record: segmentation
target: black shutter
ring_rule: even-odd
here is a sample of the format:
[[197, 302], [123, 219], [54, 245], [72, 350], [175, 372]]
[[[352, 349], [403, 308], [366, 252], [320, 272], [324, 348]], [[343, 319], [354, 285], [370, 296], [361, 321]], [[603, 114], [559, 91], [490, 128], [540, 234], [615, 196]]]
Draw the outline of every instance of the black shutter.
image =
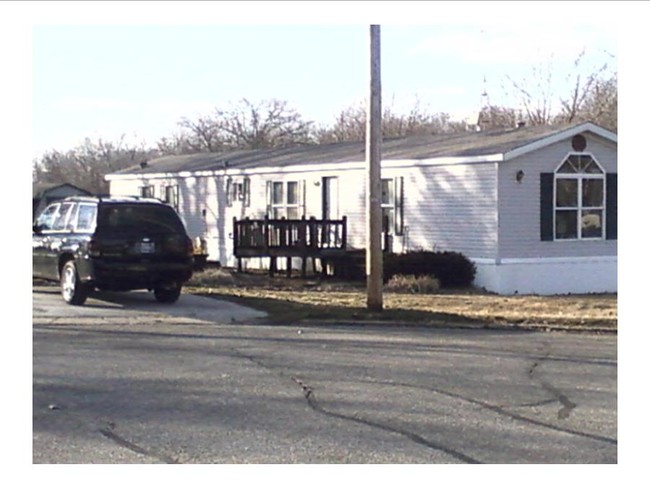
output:
[[606, 176], [606, 239], [611, 240], [617, 240], [617, 173], [608, 173]]
[[244, 206], [249, 208], [251, 203], [250, 198], [250, 190], [251, 192], [250, 185], [250, 180], [247, 176], [246, 178], [245, 176], [243, 184], [244, 198]]
[[272, 204], [273, 202], [273, 181], [266, 181], [266, 217], [270, 219], [274, 218], [272, 210], [273, 210]]
[[404, 224], [403, 220], [404, 210], [403, 206], [404, 192], [404, 186], [403, 177], [396, 177], [395, 180], [395, 235], [400, 236], [404, 235]]
[[233, 184], [232, 180], [229, 176], [226, 181], [226, 205], [227, 207], [231, 207], [233, 203], [232, 192], [233, 188]]
[[554, 209], [553, 201], [554, 173], [541, 173], [540, 178], [540, 233], [542, 241], [553, 241], [554, 237], [553, 215]]

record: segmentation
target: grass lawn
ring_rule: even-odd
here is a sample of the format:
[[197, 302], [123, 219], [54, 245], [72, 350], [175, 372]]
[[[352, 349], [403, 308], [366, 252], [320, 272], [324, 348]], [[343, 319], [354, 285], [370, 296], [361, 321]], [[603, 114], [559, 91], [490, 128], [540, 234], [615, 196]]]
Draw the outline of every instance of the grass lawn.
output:
[[547, 296], [499, 296], [474, 289], [458, 290], [442, 290], [434, 294], [417, 294], [405, 292], [384, 292], [384, 309], [381, 313], [367, 311], [365, 283], [353, 283], [327, 280], [278, 277], [273, 278], [257, 273], [238, 273], [225, 269], [208, 269], [197, 273], [187, 285], [186, 292], [230, 300], [268, 313], [270, 322], [279, 323], [296, 323], [306, 321], [342, 321], [361, 320], [440, 325], [455, 325], [459, 324], [497, 326], [509, 325], [577, 329], [617, 330], [617, 294], [610, 294]]

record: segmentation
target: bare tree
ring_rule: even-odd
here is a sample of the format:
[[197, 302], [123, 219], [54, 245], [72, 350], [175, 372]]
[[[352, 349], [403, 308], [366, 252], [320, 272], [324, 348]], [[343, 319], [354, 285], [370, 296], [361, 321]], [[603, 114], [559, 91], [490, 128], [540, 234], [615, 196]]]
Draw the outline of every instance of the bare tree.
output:
[[517, 110], [510, 108], [493, 105], [489, 105], [482, 108], [479, 114], [477, 124], [480, 130], [489, 130], [503, 128], [514, 128], [520, 120], [521, 118]]
[[33, 183], [56, 184], [69, 183], [97, 194], [108, 193], [108, 184], [104, 179], [105, 175], [136, 164], [155, 155], [155, 151], [141, 147], [126, 145], [123, 136], [118, 142], [108, 142], [101, 139], [94, 141], [87, 138], [83, 144], [66, 152], [54, 150], [48, 152], [33, 162]]
[[183, 145], [191, 152], [217, 152], [224, 148], [224, 141], [222, 137], [220, 123], [218, 120], [208, 117], [199, 117], [196, 121], [183, 117], [179, 123], [179, 126], [187, 130], [188, 134], [182, 141]]
[[524, 114], [525, 122], [530, 125], [548, 125], [553, 119], [553, 110], [552, 106], [554, 95], [552, 86], [553, 72], [552, 59], [545, 64], [531, 67], [531, 77], [525, 77], [519, 81], [507, 76], [506, 77], [510, 82]]
[[225, 110], [220, 109], [216, 110], [215, 120], [225, 145], [232, 148], [251, 149], [282, 147], [299, 144], [305, 144], [313, 142], [312, 129], [312, 122], [304, 121], [301, 115], [295, 110], [289, 107], [287, 102], [274, 99], [264, 100], [258, 103], [253, 103], [244, 98], [236, 104]]
[[586, 52], [583, 50], [574, 62], [574, 70], [567, 78], [572, 81], [572, 89], [568, 96], [560, 99], [562, 109], [558, 117], [558, 121], [570, 123], [579, 120], [594, 118], [601, 118], [603, 114], [601, 110], [614, 109], [606, 100], [616, 99], [616, 75], [611, 79], [602, 79], [608, 68], [607, 62], [584, 77], [580, 72], [580, 65]]
[[[400, 137], [424, 134], [434, 134], [465, 131], [465, 123], [452, 121], [449, 115], [445, 113], [429, 113], [421, 107], [420, 100], [417, 101], [407, 114], [398, 113], [391, 105], [384, 107], [382, 115], [382, 136], [386, 138], [393, 137]], [[321, 128], [317, 133], [318, 142], [323, 143], [364, 140], [366, 131], [366, 108], [365, 103], [359, 103], [346, 108], [340, 112], [335, 121], [331, 126]]]
[[[584, 67], [586, 50], [582, 50], [575, 59], [569, 72], [564, 78], [569, 83], [570, 89], [565, 95], [558, 96], [553, 90], [553, 75], [557, 74], [553, 68], [552, 60], [543, 65], [533, 66], [531, 76], [518, 81], [506, 76], [514, 90], [514, 96], [526, 123], [530, 125], [542, 125], [570, 123], [589, 120], [616, 131], [617, 105], [617, 74], [610, 74], [610, 67], [607, 62], [587, 72]], [[554, 111], [553, 103], [559, 104], [559, 111]]]
[[321, 127], [317, 132], [317, 139], [319, 143], [329, 143], [353, 141], [360, 141], [364, 140], [366, 132], [366, 117], [367, 117], [365, 104], [358, 104], [345, 108], [340, 112], [331, 126]]
[[585, 97], [577, 115], [578, 120], [591, 121], [615, 132], [617, 131], [617, 110], [618, 106], [617, 93], [617, 74], [608, 78], [596, 80]]
[[191, 137], [183, 133], [175, 133], [167, 137], [163, 137], [156, 142], [157, 152], [161, 155], [175, 155], [190, 154], [198, 152], [202, 152], [197, 147], [197, 145], [192, 143]]

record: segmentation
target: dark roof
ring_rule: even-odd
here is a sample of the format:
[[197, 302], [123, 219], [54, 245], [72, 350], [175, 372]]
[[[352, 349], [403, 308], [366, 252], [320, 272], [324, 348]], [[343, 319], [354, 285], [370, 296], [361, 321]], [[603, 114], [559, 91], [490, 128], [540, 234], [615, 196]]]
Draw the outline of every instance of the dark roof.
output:
[[[313, 165], [342, 162], [359, 162], [365, 160], [365, 142], [345, 142], [320, 145], [309, 145], [276, 149], [242, 150], [219, 153], [205, 153], [176, 156], [165, 156], [151, 160], [145, 165], [138, 165], [123, 170], [115, 174], [136, 174], [210, 171], [230, 168], [249, 169], [268, 166], [279, 167], [300, 164]], [[468, 157], [498, 154], [504, 154], [515, 149], [537, 142], [574, 126], [536, 126], [492, 131], [413, 136], [404, 138], [384, 139], [381, 146], [382, 160], [392, 160], [401, 159], [412, 160], [451, 157]]]
[[33, 198], [41, 198], [45, 194], [53, 190], [61, 188], [67, 188], [71, 190], [74, 190], [80, 194], [91, 195], [92, 193], [84, 189], [72, 184], [68, 183], [61, 183], [57, 184], [53, 183], [33, 183]]

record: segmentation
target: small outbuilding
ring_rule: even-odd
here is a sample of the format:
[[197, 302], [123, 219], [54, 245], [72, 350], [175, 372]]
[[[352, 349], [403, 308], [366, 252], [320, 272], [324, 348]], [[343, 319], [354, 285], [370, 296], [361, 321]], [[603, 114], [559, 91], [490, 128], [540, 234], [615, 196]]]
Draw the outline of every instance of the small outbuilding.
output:
[[[522, 127], [492, 131], [429, 135], [384, 140], [382, 144], [382, 208], [385, 224], [385, 239], [394, 253], [416, 250], [459, 251], [477, 265], [476, 285], [500, 294], [561, 294], [617, 291], [617, 135], [589, 122], [574, 125]], [[155, 196], [175, 206], [192, 236], [206, 239], [209, 260], [233, 267], [233, 219], [288, 218], [347, 219], [347, 248], [358, 249], [365, 247], [365, 143], [347, 143], [161, 157], [107, 176], [112, 194]], [[248, 266], [269, 266], [262, 257]]]
[[41, 183], [41, 184], [33, 184], [33, 220], [42, 212], [46, 206], [55, 201], [61, 200], [70, 196], [88, 196], [92, 194], [88, 191], [68, 183], [58, 184]]

